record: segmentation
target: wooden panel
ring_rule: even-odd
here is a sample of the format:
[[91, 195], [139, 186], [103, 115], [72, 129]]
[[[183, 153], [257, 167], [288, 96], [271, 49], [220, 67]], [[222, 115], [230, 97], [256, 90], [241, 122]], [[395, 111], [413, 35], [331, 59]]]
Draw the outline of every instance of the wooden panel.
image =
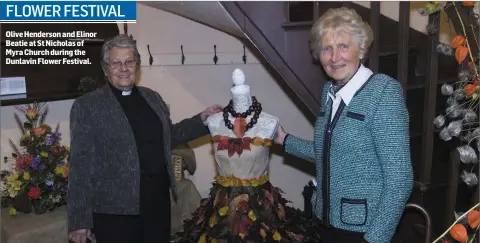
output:
[[379, 63], [379, 58], [378, 60], [380, 49], [380, 2], [371, 2], [370, 5], [370, 14], [369, 23], [372, 29], [373, 33], [374, 40], [371, 47], [369, 61], [369, 68], [375, 73], [379, 72], [378, 71]]
[[296, 22], [309, 21], [314, 20], [314, 6], [316, 6], [317, 5], [313, 2], [309, 2], [293, 1], [288, 3], [288, 21], [291, 22]]
[[[254, 22], [259, 29], [262, 30], [262, 35], [269, 40], [270, 43], [277, 53], [278, 52], [283, 58], [285, 55], [285, 35], [283, 29], [280, 24], [286, 21], [285, 10], [285, 2], [267, 1], [240, 1], [236, 3], [248, 16], [251, 21]], [[239, 19], [239, 25], [244, 25], [244, 19]]]
[[287, 40], [287, 51], [286, 55], [287, 63], [298, 75], [298, 76], [302, 81], [316, 97], [317, 101], [321, 100], [321, 95], [324, 84], [326, 80], [323, 69], [320, 66], [313, 64], [308, 42], [309, 38], [309, 30], [294, 30], [286, 32]]
[[410, 2], [400, 2], [399, 18], [398, 37], [399, 37], [398, 54], [397, 74], [396, 78], [402, 85], [404, 92], [406, 92], [406, 89], [408, 77], [408, 69], [409, 65], [408, 64], [409, 36], [409, 32], [410, 24], [409, 20], [410, 16]]
[[[439, 41], [438, 33], [428, 35], [427, 57], [427, 78], [425, 88], [426, 89], [424, 103], [423, 132], [424, 142], [422, 148], [423, 155], [422, 156], [422, 160], [424, 164], [422, 171], [421, 182], [426, 184], [430, 184], [431, 178], [432, 157], [433, 151], [433, 129], [434, 131], [433, 119], [435, 116], [436, 97], [437, 91], [438, 67], [438, 53], [436, 49]], [[429, 22], [435, 21], [439, 18], [439, 14], [437, 13], [429, 16]]]

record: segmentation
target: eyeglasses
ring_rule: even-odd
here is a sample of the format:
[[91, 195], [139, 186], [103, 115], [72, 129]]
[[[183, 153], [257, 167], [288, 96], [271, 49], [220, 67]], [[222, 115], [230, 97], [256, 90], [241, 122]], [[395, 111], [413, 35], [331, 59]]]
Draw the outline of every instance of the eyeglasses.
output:
[[121, 68], [124, 63], [127, 68], [132, 68], [136, 67], [137, 63], [137, 61], [135, 60], [128, 60], [123, 63], [119, 61], [117, 61], [109, 63], [109, 66], [113, 69], [119, 69]]

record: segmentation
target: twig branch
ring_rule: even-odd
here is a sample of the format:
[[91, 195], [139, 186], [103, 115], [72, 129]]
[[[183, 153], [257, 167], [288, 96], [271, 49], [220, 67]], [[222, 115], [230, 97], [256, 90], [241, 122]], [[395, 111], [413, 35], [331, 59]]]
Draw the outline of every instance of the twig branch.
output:
[[[469, 53], [470, 58], [473, 63], [475, 59], [474, 59], [472, 54], [471, 49], [469, 42], [467, 33], [465, 27], [465, 26], [459, 12], [457, 7], [455, 3], [456, 2], [452, 2], [452, 4], [454, 8], [460, 22], [460, 24], [462, 28], [466, 42]], [[478, 71], [476, 65], [472, 65], [474, 66], [475, 74], [475, 76], [477, 77], [479, 76]]]

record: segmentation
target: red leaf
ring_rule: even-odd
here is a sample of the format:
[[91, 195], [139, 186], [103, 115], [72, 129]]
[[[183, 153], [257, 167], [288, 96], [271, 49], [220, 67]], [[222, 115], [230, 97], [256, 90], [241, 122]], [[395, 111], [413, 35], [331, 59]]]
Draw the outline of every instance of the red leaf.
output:
[[234, 126], [233, 130], [236, 136], [239, 137], [243, 137], [245, 133], [247, 124], [245, 118], [241, 117], [237, 117], [234, 122]]

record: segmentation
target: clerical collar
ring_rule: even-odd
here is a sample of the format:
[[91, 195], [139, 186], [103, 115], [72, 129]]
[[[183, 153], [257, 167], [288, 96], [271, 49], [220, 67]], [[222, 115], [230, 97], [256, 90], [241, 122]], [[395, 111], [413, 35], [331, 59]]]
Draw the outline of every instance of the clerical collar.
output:
[[137, 89], [135, 85], [132, 89], [133, 90], [127, 91], [123, 91], [119, 89], [114, 86], [109, 82], [109, 87], [110, 85], [111, 89], [117, 97], [131, 96], [129, 95], [136, 93], [136, 89]]

